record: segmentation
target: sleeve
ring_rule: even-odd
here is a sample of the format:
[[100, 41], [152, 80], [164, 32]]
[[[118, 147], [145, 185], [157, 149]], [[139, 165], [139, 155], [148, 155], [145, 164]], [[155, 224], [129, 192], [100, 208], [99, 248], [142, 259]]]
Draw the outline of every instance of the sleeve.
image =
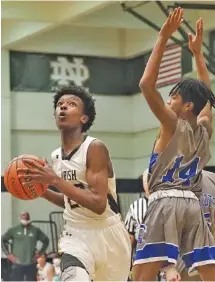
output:
[[1, 239], [1, 243], [3, 252], [7, 255], [9, 254], [9, 250], [8, 246], [9, 244], [9, 240], [13, 239], [13, 228], [10, 228], [6, 233], [2, 235]]
[[46, 234], [42, 232], [41, 229], [38, 229], [38, 236], [37, 240], [42, 242], [42, 246], [40, 250], [39, 251], [39, 255], [43, 255], [41, 254], [45, 253], [46, 250], [49, 244], [49, 238], [45, 235]]
[[135, 223], [136, 223], [134, 218], [133, 215], [132, 209], [132, 205], [131, 205], [125, 219], [125, 227], [129, 234], [133, 235], [134, 237], [135, 233]]

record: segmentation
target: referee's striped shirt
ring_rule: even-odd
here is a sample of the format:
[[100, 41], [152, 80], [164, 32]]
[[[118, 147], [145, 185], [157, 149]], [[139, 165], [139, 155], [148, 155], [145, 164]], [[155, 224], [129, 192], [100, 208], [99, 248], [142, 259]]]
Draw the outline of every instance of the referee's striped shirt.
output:
[[143, 223], [143, 220], [146, 213], [147, 207], [147, 199], [143, 197], [133, 202], [133, 204], [131, 204], [125, 219], [125, 226], [127, 230], [131, 235], [135, 236], [136, 241], [138, 238], [139, 225]]

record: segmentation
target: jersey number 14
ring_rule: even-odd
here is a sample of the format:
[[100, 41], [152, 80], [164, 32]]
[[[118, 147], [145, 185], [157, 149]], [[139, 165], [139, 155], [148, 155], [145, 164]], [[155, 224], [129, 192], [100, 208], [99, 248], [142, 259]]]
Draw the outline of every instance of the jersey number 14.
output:
[[200, 159], [201, 158], [196, 157], [189, 165], [180, 170], [181, 164], [182, 161], [184, 156], [183, 155], [176, 158], [172, 168], [169, 170], [168, 171], [166, 175], [162, 177], [162, 182], [170, 182], [170, 183], [174, 182], [175, 179], [174, 176], [176, 169], [179, 169], [178, 177], [176, 177], [184, 180], [183, 185], [188, 186], [186, 185], [190, 185], [190, 178], [194, 177], [197, 173], [198, 166]]

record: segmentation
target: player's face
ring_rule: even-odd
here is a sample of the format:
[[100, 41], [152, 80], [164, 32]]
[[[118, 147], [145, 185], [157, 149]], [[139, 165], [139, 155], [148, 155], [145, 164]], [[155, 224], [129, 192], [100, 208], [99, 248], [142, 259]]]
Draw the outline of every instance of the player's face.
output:
[[59, 100], [56, 106], [55, 115], [56, 123], [58, 128], [61, 129], [72, 129], [81, 127], [82, 129], [83, 124], [87, 122], [88, 118], [84, 113], [84, 105], [81, 99], [78, 97], [74, 95], [63, 95]]
[[191, 112], [193, 111], [193, 108], [194, 106], [192, 102], [183, 102], [181, 95], [179, 93], [175, 93], [177, 94], [172, 95], [167, 103], [170, 107], [177, 115], [179, 117], [186, 119]]
[[168, 101], [167, 102], [167, 103], [170, 107], [177, 115], [178, 117], [183, 109], [183, 102], [180, 94], [178, 93], [176, 93], [170, 96]]

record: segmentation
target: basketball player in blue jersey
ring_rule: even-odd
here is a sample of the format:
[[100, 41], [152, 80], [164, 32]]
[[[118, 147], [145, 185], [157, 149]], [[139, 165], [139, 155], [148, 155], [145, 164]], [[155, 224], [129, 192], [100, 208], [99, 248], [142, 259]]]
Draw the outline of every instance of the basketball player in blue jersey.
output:
[[[215, 225], [214, 227], [215, 219], [215, 173], [210, 172], [205, 170], [202, 171], [202, 176], [201, 180], [199, 184], [202, 188], [202, 194], [200, 198], [200, 205], [205, 218], [207, 221], [210, 230], [214, 237], [215, 239]], [[198, 274], [199, 273], [194, 272], [189, 275], [182, 260], [180, 258], [177, 265], [177, 267], [168, 268], [166, 271], [166, 280], [170, 282], [185, 281], [199, 281], [201, 280]]]
[[[197, 186], [201, 178], [201, 171], [210, 159], [209, 143], [212, 133], [212, 115], [211, 106], [214, 105], [215, 98], [209, 87], [210, 81], [201, 48], [200, 39], [191, 44], [196, 63], [199, 80], [186, 79], [179, 82], [170, 93], [170, 100], [166, 106], [156, 87], [156, 83], [162, 58], [167, 42], [182, 22], [183, 12], [182, 8], [176, 8], [169, 16], [159, 33], [158, 39], [147, 64], [139, 85], [150, 108], [161, 124], [159, 135], [155, 143], [149, 165], [149, 176], [148, 180], [150, 196], [148, 209], [143, 224], [140, 229], [134, 266], [134, 278], [138, 281], [153, 281], [160, 270], [176, 264], [179, 254], [179, 250], [189, 272], [197, 269], [202, 279], [207, 281], [215, 280], [215, 249], [213, 237], [202, 215], [199, 201], [195, 193], [201, 193], [201, 187]], [[197, 22], [198, 38], [202, 37], [203, 27], [201, 19]]]
[[114, 172], [107, 148], [101, 141], [85, 134], [93, 124], [96, 114], [94, 101], [91, 95], [81, 87], [73, 86], [61, 88], [54, 97], [54, 111], [57, 126], [61, 133], [62, 146], [52, 153], [52, 167], [46, 162], [45, 166], [41, 167], [29, 161], [25, 162], [32, 168], [19, 170], [20, 176], [23, 172], [29, 174], [30, 182], [34, 182], [45, 183], [54, 186], [59, 189], [60, 193], [48, 190], [43, 194], [44, 198], [57, 205], [65, 208], [63, 216], [65, 224], [59, 244], [59, 251], [62, 255], [61, 262], [61, 281], [126, 281], [129, 275], [131, 254], [131, 246], [129, 236], [122, 222], [118, 211], [115, 180]]

